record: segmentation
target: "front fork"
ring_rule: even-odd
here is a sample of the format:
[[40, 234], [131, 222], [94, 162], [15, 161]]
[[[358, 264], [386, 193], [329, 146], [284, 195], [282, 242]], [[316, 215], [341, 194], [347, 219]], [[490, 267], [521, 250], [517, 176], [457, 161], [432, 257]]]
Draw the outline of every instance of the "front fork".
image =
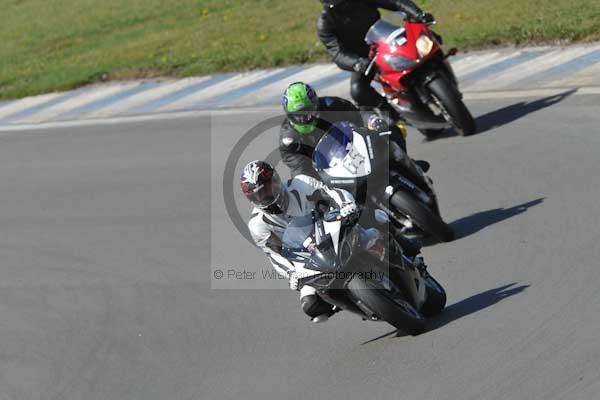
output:
[[428, 71], [425, 71], [424, 77], [414, 81], [412, 87], [420, 101], [437, 117], [448, 121], [448, 116], [443, 106], [436, 101], [431, 94], [428, 88], [429, 83], [435, 79], [440, 78], [445, 79], [451, 83], [461, 99], [463, 96], [459, 89], [459, 85], [458, 80], [451, 65], [447, 59], [456, 54], [458, 49], [453, 48], [446, 54], [440, 53], [437, 57], [432, 60]]

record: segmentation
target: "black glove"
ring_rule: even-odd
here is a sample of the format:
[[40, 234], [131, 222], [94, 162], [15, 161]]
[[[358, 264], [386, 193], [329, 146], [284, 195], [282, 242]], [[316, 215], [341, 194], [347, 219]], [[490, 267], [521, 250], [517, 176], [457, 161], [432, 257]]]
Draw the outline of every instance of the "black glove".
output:
[[380, 133], [389, 131], [390, 129], [390, 125], [388, 121], [376, 114], [372, 114], [369, 118], [367, 124], [368, 129], [372, 131]]
[[361, 74], [365, 74], [366, 71], [369, 66], [370, 62], [370, 59], [363, 57], [364, 58], [360, 58], [355, 62], [353, 66], [353, 70]]
[[428, 25], [433, 24], [436, 22], [434, 16], [430, 13], [423, 13], [420, 17], [420, 22], [421, 22]]

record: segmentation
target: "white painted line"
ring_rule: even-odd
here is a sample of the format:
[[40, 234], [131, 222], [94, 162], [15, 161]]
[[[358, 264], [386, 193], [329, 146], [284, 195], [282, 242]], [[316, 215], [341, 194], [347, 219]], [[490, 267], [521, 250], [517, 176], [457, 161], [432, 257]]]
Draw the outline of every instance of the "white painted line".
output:
[[485, 58], [479, 63], [479, 57], [474, 60], [474, 62], [466, 66], [466, 67], [455, 70], [455, 72], [459, 79], [469, 74], [474, 72], [504, 61], [517, 56], [522, 53], [519, 51], [516, 51], [508, 53], [494, 53], [492, 57], [488, 57], [482, 56]]
[[157, 110], [158, 112], [167, 111], [172, 111], [185, 109], [198, 103], [239, 88], [252, 83], [256, 80], [270, 76], [282, 71], [284, 69], [279, 69], [275, 70], [267, 70], [238, 74], [220, 83], [191, 94], [175, 102], [160, 108]]
[[89, 118], [96, 118], [105, 117], [122, 114], [127, 110], [137, 107], [155, 100], [159, 99], [186, 87], [211, 79], [210, 75], [205, 77], [193, 78], [187, 78], [175, 81], [166, 81], [158, 86], [139, 93], [111, 104], [87, 115]]
[[577, 72], [576, 74], [566, 74], [565, 77], [547, 82], [542, 87], [562, 87], [566, 86], [573, 87], [584, 87], [598, 85], [600, 84], [600, 63], [597, 63]]
[[[237, 115], [261, 113], [271, 113], [280, 111], [280, 106], [266, 106], [264, 107], [242, 108], [214, 110], [197, 110], [154, 114], [134, 116], [128, 116], [109, 118], [53, 122], [34, 124], [10, 125], [0, 126], [0, 132], [23, 131], [73, 127], [84, 126], [111, 125], [129, 123], [186, 118], [194, 118], [202, 116], [210, 116]], [[562, 94], [573, 88], [548, 88], [524, 91], [504, 91], [481, 93], [474, 92], [465, 94], [465, 99], [471, 101], [480, 100], [503, 99], [509, 99], [533, 97], [544, 97]], [[600, 95], [600, 87], [587, 87], [585, 88], [580, 88], [572, 95]]]
[[278, 81], [267, 85], [254, 93], [249, 94], [230, 104], [235, 105], [250, 105], [255, 104], [259, 101], [274, 98], [272, 97], [281, 96], [289, 84], [294, 82], [301, 81], [305, 82], [309, 84], [313, 81], [337, 74], [340, 70], [336, 65], [330, 64], [332, 65], [319, 65], [311, 67]]
[[28, 97], [10, 102], [7, 104], [0, 107], [0, 119], [17, 113], [25, 110], [32, 107], [42, 104], [51, 100], [59, 96], [64, 95], [64, 93], [52, 93], [38, 96]]
[[169, 120], [185, 118], [194, 118], [204, 116], [237, 115], [273, 112], [279, 112], [281, 107], [268, 106], [262, 107], [243, 108], [220, 110], [196, 110], [172, 112], [158, 113], [143, 115], [114, 117], [93, 119], [89, 119], [66, 121], [59, 121], [31, 124], [7, 125], [0, 125], [0, 132], [24, 131], [63, 128], [85, 126], [108, 125], [115, 125], [127, 123], [132, 123], [161, 120]]
[[462, 59], [455, 62], [452, 61], [452, 58], [449, 57], [450, 63], [456, 75], [463, 75], [478, 67], [483, 63], [490, 62], [503, 56], [498, 52], [494, 52], [487, 54], [469, 55]]
[[527, 63], [515, 66], [487, 79], [478, 82], [465, 88], [468, 89], [472, 87], [480, 91], [487, 91], [499, 88], [507, 88], [511, 84], [555, 67], [563, 63], [585, 55], [597, 50], [600, 46], [592, 47], [566, 49], [558, 49], [535, 59]]
[[108, 96], [131, 88], [138, 85], [138, 82], [130, 82], [132, 83], [106, 86], [101, 86], [87, 90], [82, 90], [81, 94], [75, 96], [52, 106], [45, 108], [34, 114], [22, 118], [18, 120], [12, 121], [15, 123], [31, 123], [47, 121], [57, 116], [71, 111], [79, 107], [81, 107]]

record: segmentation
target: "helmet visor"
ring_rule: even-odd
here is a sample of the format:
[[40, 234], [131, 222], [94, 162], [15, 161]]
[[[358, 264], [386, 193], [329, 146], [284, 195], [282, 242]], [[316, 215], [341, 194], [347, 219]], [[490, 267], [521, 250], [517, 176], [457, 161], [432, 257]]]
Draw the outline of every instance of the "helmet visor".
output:
[[318, 117], [317, 111], [314, 110], [310, 111], [303, 111], [291, 113], [288, 114], [288, 117], [292, 123], [300, 125], [306, 125], [310, 124], [315, 121]]
[[271, 180], [258, 187], [257, 188], [254, 193], [247, 195], [247, 197], [252, 204], [259, 208], [266, 208], [276, 203], [281, 197], [284, 189], [280, 179], [278, 175], [274, 174]]

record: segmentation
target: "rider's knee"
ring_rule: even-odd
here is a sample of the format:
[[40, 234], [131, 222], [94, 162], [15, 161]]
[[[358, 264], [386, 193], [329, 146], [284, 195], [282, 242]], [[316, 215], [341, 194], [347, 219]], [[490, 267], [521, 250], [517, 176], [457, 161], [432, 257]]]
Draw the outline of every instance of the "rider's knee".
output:
[[333, 307], [322, 299], [316, 294], [311, 294], [301, 298], [301, 306], [304, 313], [310, 317], [313, 318], [323, 314], [327, 315], [331, 315], [333, 312]]

